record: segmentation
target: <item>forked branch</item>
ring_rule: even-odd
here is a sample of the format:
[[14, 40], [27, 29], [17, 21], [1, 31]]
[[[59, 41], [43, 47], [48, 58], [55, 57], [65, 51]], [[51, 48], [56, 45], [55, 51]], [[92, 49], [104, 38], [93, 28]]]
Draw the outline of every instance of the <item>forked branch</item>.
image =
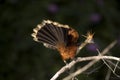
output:
[[76, 58], [76, 60], [71, 61], [69, 64], [62, 67], [50, 80], [55, 80], [63, 73], [69, 69], [76, 64], [76, 63], [90, 60], [93, 60], [91, 61], [86, 65], [83, 67], [79, 69], [73, 73], [64, 78], [63, 80], [67, 80], [71, 79], [71, 78], [76, 76], [80, 74], [85, 71], [97, 62], [102, 59], [106, 59], [111, 60], [120, 61], [120, 58], [111, 56], [102, 56], [104, 55], [109, 52], [109, 51], [117, 42], [118, 41], [114, 41], [104, 49], [101, 53], [101, 55], [88, 57], [80, 57]]

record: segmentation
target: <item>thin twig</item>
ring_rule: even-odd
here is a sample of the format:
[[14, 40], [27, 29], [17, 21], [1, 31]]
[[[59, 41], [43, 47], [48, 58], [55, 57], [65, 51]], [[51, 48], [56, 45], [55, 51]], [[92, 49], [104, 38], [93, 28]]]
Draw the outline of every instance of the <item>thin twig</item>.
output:
[[104, 64], [100, 65], [97, 67], [96, 67], [89, 71], [85, 73], [85, 74], [89, 75], [95, 72], [97, 72], [97, 70], [101, 68], [103, 65]]
[[86, 45], [90, 43], [94, 43], [93, 39], [94, 33], [88, 32], [87, 33], [86, 37], [85, 35], [81, 35], [86, 38], [84, 42], [82, 43], [81, 44], [78, 48], [76, 55], [77, 54], [86, 46]]
[[[106, 65], [113, 73], [115, 75], [120, 78], [120, 76], [115, 73], [116, 67], [118, 66], [120, 59], [120, 57], [116, 64], [114, 69], [112, 69], [112, 67], [104, 60], [106, 59], [102, 59], [102, 60]], [[101, 55], [100, 51], [98, 50], [99, 55]]]
[[116, 67], [116, 68], [120, 69], [120, 67], [118, 66], [116, 66], [116, 65], [116, 64], [109, 60], [106, 60], [108, 63]]
[[115, 72], [117, 67], [120, 61], [120, 60], [118, 61], [117, 62], [113, 71], [114, 74]]

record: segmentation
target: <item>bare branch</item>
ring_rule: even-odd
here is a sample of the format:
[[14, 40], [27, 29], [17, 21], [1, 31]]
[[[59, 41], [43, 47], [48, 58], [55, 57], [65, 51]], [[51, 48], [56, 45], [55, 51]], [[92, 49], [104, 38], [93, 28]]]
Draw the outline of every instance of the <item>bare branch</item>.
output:
[[[101, 55], [99, 56], [100, 57], [96, 56], [97, 58], [95, 59], [95, 56], [91, 58], [90, 57], [86, 57], [86, 58], [77, 58], [76, 61], [74, 60], [71, 62], [69, 64], [63, 67], [50, 80], [56, 80], [60, 75], [61, 74], [72, 67], [72, 66], [74, 66], [77, 62], [81, 62], [81, 61], [93, 60], [93, 61], [90, 62], [82, 68], [77, 71], [75, 73], [73, 73], [68, 76], [66, 78], [64, 78], [64, 80], [68, 80], [71, 79], [72, 77], [76, 76], [89, 68], [88, 68], [91, 67], [92, 65], [95, 64], [97, 61], [99, 61], [99, 59], [103, 59], [103, 57], [105, 58], [108, 58], [107, 56], [102, 56], [102, 55], [106, 54], [117, 43], [117, 41], [113, 41], [111, 44], [107, 46], [102, 52]], [[111, 57], [109, 57], [109, 59], [112, 57], [112, 59], [117, 60], [119, 61], [119, 58], [113, 57], [111, 56]], [[101, 57], [100, 56], [101, 56]], [[94, 60], [93, 59], [94, 59]]]
[[[94, 64], [95, 61], [102, 59], [108, 59], [113, 60], [120, 61], [120, 58], [115, 57], [111, 56], [92, 56], [90, 57], [82, 57], [84, 58], [80, 57], [79, 57], [75, 60], [74, 60], [69, 64], [61, 68], [50, 80], [56, 80], [57, 77], [64, 72], [69, 69], [74, 65], [79, 62], [87, 61], [92, 60], [94, 60], [94, 62], [92, 61], [88, 64], [87, 64], [86, 68], [84, 65], [84, 67], [80, 69], [79, 73], [78, 72], [74, 74], [76, 75], [76, 74], [80, 74], [80, 72], [82, 72]], [[73, 75], [73, 77], [74, 77], [74, 76]]]
[[82, 43], [81, 44], [78, 48], [76, 55], [77, 54], [83, 49], [81, 48], [84, 48], [87, 44], [91, 43], [94, 43], [93, 39], [94, 33], [88, 32], [87, 33], [86, 37], [85, 35], [81, 35], [86, 38], [84, 42]]
[[[81, 73], [88, 69], [89, 68], [93, 65], [100, 60], [100, 58], [98, 59], [94, 59], [94, 60], [90, 62], [86, 65], [75, 72], [64, 78], [63, 80], [68, 80], [75, 76], [76, 76]], [[101, 53], [102, 54], [98, 56], [100, 57], [104, 55], [104, 54], [108, 53], [108, 52], [117, 42], [118, 41], [114, 41], [104, 49]], [[118, 60], [119, 62], [119, 57]], [[98, 49], [97, 50], [98, 52]], [[102, 57], [102, 59], [103, 59], [103, 58]]]
[[115, 72], [117, 67], [120, 61], [117, 61], [117, 62], [113, 71], [114, 74]]
[[[116, 66], [116, 64], [109, 60], [106, 60], [108, 63], [114, 66]], [[120, 67], [118, 65], [116, 68], [120, 69]], [[115, 70], [115, 69], [114, 68], [114, 70]]]
[[[114, 69], [112, 69], [112, 67], [107, 63], [105, 59], [102, 59], [102, 60], [106, 65], [114, 74], [115, 75], [120, 78], [120, 76], [115, 73], [117, 67], [120, 61], [120, 60], [118, 61], [117, 62]], [[98, 50], [99, 55], [101, 55], [100, 51]]]

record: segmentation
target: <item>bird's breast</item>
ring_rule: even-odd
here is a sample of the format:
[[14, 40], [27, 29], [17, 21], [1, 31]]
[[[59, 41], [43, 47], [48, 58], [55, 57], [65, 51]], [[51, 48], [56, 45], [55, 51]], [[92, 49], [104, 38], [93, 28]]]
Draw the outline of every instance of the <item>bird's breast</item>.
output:
[[58, 50], [60, 54], [61, 55], [63, 60], [72, 59], [75, 57], [77, 49], [77, 46], [75, 45], [71, 45], [67, 46], [62, 46], [58, 48]]

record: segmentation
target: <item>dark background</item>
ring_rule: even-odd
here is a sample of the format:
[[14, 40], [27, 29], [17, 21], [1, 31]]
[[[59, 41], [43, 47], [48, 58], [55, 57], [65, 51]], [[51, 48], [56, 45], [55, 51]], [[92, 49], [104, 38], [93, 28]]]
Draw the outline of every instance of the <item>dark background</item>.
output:
[[[45, 48], [44, 46], [34, 41], [33, 40], [31, 36], [32, 30], [32, 29], [36, 27], [37, 24], [41, 23], [43, 19], [48, 19], [59, 22], [63, 24], [67, 24], [72, 27], [76, 29], [79, 33], [80, 34], [80, 38], [82, 39], [81, 34], [86, 34], [86, 32], [91, 30], [95, 33], [94, 40], [96, 44], [94, 45], [89, 45], [83, 49], [79, 55], [77, 56], [84, 56], [95, 55], [99, 54], [95, 51], [95, 47], [100, 48], [98, 49], [102, 50], [109, 44], [114, 40], [118, 40], [118, 42], [116, 46], [109, 52], [110, 55], [119, 56], [120, 56], [120, 4], [120, 0], [0, 0], [0, 80], [49, 80], [61, 67], [65, 65], [57, 51]], [[86, 74], [86, 72], [77, 77], [81, 80], [104, 80], [107, 73], [108, 68], [104, 65], [102, 61], [101, 62], [96, 64], [93, 68], [88, 71], [90, 71], [99, 66], [101, 66], [100, 68], [91, 74]], [[110, 80], [120, 80], [120, 79], [115, 76], [116, 75], [111, 74], [111, 76]]]

